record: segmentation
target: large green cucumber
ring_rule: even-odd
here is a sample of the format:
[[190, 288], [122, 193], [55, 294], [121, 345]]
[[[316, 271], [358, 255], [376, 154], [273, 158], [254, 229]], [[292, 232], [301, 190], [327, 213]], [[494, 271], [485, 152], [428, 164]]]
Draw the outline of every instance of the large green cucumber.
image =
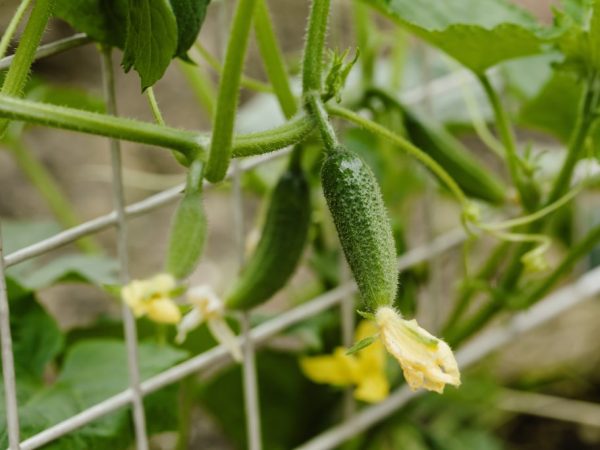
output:
[[387, 306], [393, 303], [397, 288], [397, 268], [395, 244], [387, 211], [384, 205], [380, 189], [375, 177], [368, 165], [356, 155], [340, 147], [339, 150], [330, 152], [326, 157], [321, 171], [322, 185], [327, 203], [332, 215], [343, 250], [356, 281], [367, 310], [374, 311], [380, 306]]
[[226, 308], [246, 310], [259, 305], [270, 299], [275, 293], [285, 285], [297, 267], [304, 248], [309, 228], [311, 207], [309, 186], [301, 167], [293, 155], [292, 164], [281, 176], [272, 194], [265, 222], [260, 240], [254, 252], [225, 300]]
[[418, 147], [430, 156], [445, 169], [467, 195], [495, 204], [501, 204], [505, 199], [506, 191], [501, 182], [490, 170], [485, 168], [475, 159], [470, 154], [460, 141], [443, 129], [431, 123], [427, 119], [413, 111], [404, 108], [405, 120], [405, 126], [409, 139]]

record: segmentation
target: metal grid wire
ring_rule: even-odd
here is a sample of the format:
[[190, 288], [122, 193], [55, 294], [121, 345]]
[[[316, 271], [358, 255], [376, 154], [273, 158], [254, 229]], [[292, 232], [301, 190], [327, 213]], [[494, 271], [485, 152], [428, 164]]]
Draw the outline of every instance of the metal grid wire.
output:
[[[118, 232], [118, 249], [122, 282], [128, 281], [127, 258], [127, 219], [146, 214], [177, 199], [184, 188], [181, 184], [128, 206], [124, 205], [119, 141], [109, 140], [112, 155], [114, 211], [86, 222], [7, 255], [2, 254], [2, 238], [0, 234], [0, 332], [9, 450], [29, 450], [39, 448], [99, 418], [124, 407], [132, 406], [136, 437], [136, 449], [147, 450], [148, 444], [143, 406], [143, 398], [151, 393], [211, 366], [232, 362], [229, 354], [223, 346], [217, 346], [146, 380], [139, 380], [138, 353], [135, 322], [128, 308], [123, 309], [129, 368], [129, 388], [25, 440], [20, 440], [9, 310], [4, 269], [110, 227], [116, 227]], [[260, 418], [254, 364], [254, 350], [292, 325], [334, 307], [342, 308], [342, 338], [347, 345], [351, 340], [353, 327], [352, 297], [358, 291], [355, 284], [347, 275], [342, 285], [250, 329], [248, 317], [242, 317], [243, 331], [239, 339], [244, 349], [243, 368], [249, 442], [252, 450], [260, 450]], [[456, 353], [459, 364], [464, 369], [512, 340], [516, 336], [548, 321], [577, 304], [600, 294], [600, 267], [589, 272], [570, 285], [556, 291], [528, 311], [515, 315], [503, 325], [479, 336]], [[351, 400], [345, 405], [343, 421], [297, 448], [304, 450], [323, 450], [333, 448], [363, 431], [392, 414], [420, 392], [413, 392], [404, 386], [396, 390], [384, 401], [376, 405], [363, 408], [356, 412]], [[454, 231], [435, 238], [426, 245], [414, 249], [399, 258], [398, 267], [402, 270], [441, 254], [463, 242], [465, 237], [462, 231]], [[421, 102], [426, 95], [441, 95], [461, 85], [463, 74], [455, 74], [431, 81], [428, 85], [404, 93], [405, 102], [413, 104]], [[242, 172], [289, 153], [287, 149], [272, 154], [249, 158], [233, 166], [227, 176], [236, 178]], [[111, 112], [116, 112], [110, 55], [106, 53], [103, 58], [105, 95]], [[37, 53], [41, 57], [88, 42], [82, 35], [41, 47]], [[243, 232], [239, 186], [234, 192], [234, 206], [238, 215], [238, 235]], [[8, 57], [0, 61], [0, 69], [11, 64]]]

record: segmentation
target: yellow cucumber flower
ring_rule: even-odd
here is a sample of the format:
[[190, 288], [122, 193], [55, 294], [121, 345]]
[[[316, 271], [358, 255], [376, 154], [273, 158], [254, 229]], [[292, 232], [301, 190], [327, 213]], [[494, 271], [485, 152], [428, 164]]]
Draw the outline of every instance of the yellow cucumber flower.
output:
[[239, 363], [242, 359], [242, 355], [237, 338], [224, 319], [224, 306], [222, 301], [210, 287], [206, 285], [202, 285], [190, 289], [187, 293], [187, 302], [192, 305], [192, 309], [183, 318], [177, 328], [178, 330], [176, 340], [180, 344], [184, 342], [188, 333], [206, 321], [210, 332], [217, 341], [225, 346], [235, 360]]
[[375, 318], [380, 333], [380, 337], [388, 352], [394, 356], [401, 365], [406, 381], [411, 389], [415, 390], [422, 387], [426, 389], [442, 393], [446, 384], [450, 384], [456, 386], [460, 386], [460, 373], [453, 353], [448, 344], [432, 335], [418, 325], [416, 320], [404, 320], [399, 313], [390, 307], [381, 307], [376, 311]]
[[[382, 343], [378, 340], [358, 353], [347, 355], [347, 349], [340, 347], [336, 348], [333, 354], [313, 357], [305, 357], [300, 360], [300, 366], [305, 375], [314, 382], [343, 387], [348, 386], [356, 386], [354, 393], [355, 398], [370, 403], [374, 403], [385, 399], [389, 392], [389, 385], [385, 372], [385, 364], [386, 360], [385, 353]], [[377, 327], [369, 321], [362, 321], [357, 328], [355, 337], [357, 341], [368, 338], [377, 333]]]
[[162, 273], [148, 279], [142, 280], [134, 280], [121, 288], [121, 295], [122, 299], [128, 306], [136, 317], [146, 316], [155, 322], [167, 324], [175, 324], [179, 322], [181, 318], [180, 310], [170, 296], [172, 291], [176, 288], [176, 281], [172, 275]]

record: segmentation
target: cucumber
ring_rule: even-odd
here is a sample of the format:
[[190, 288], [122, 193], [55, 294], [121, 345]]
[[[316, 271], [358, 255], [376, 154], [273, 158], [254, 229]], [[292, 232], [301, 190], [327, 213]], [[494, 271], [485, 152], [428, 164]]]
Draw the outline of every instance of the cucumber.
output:
[[393, 303], [397, 289], [397, 273], [396, 252], [390, 220], [384, 204], [379, 186], [373, 173], [367, 164], [355, 154], [340, 147], [327, 155], [322, 167], [321, 176], [324, 194], [335, 224], [344, 253], [356, 281], [366, 309], [374, 312], [381, 306], [388, 306]]
[[309, 186], [298, 160], [299, 156], [296, 149], [290, 166], [281, 176], [272, 194], [265, 222], [260, 240], [254, 252], [225, 300], [226, 308], [246, 310], [259, 305], [270, 299], [277, 291], [283, 287], [294, 272], [302, 255], [306, 240], [310, 223], [310, 193]]
[[504, 203], [506, 191], [501, 182], [490, 170], [485, 168], [469, 154], [467, 149], [455, 138], [451, 134], [427, 121], [425, 118], [412, 111], [403, 108], [405, 119], [405, 126], [409, 139], [418, 147], [429, 155], [445, 169], [467, 195], [495, 204]]
[[176, 211], [172, 222], [166, 261], [166, 271], [178, 279], [186, 278], [196, 268], [201, 256], [205, 241], [207, 225], [202, 196], [202, 162], [194, 161], [190, 166], [185, 193]]

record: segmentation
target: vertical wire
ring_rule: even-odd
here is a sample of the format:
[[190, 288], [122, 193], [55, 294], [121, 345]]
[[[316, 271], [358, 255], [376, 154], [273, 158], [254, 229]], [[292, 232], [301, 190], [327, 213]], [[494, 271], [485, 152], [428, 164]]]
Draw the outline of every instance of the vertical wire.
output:
[[[243, 355], [242, 365], [247, 441], [247, 449], [252, 450], [262, 450], [260, 411], [255, 358], [255, 349], [250, 336], [251, 326], [250, 313], [244, 312], [240, 316], [241, 333], [246, 341], [242, 349]], [[239, 165], [237, 161], [233, 161], [233, 196], [234, 220], [239, 268], [243, 267], [245, 256], [244, 214]], [[227, 43], [228, 23], [231, 15], [228, 1], [222, 1], [220, 5], [218, 18], [220, 31], [219, 36], [219, 55], [223, 57]]]
[[[248, 450], [261, 450], [262, 446], [261, 431], [260, 408], [258, 394], [258, 385], [256, 371], [255, 350], [254, 345], [250, 337], [251, 325], [251, 318], [249, 312], [243, 312], [240, 319], [241, 329], [245, 342], [243, 349], [243, 384], [245, 407], [246, 425], [248, 445]], [[244, 232], [244, 219], [243, 202], [240, 178], [241, 178], [238, 161], [234, 161], [233, 184], [234, 219], [236, 234], [238, 258], [240, 267], [243, 267], [245, 257]]]
[[[143, 395], [140, 388], [140, 381], [136, 323], [131, 311], [123, 301], [122, 306], [122, 313], [124, 324], [124, 332], [126, 341], [129, 379], [129, 384], [133, 393], [132, 400], [134, 424], [137, 450], [149, 450], [143, 402]], [[117, 214], [117, 246], [120, 269], [120, 281], [124, 284], [129, 281], [128, 258], [128, 242], [121, 160], [121, 152], [120, 141], [111, 138], [110, 142], [112, 173], [112, 183], [114, 207]], [[110, 48], [102, 50], [102, 60], [103, 88], [108, 114], [117, 115], [114, 75]]]
[[19, 425], [16, 383], [14, 367], [14, 357], [12, 347], [12, 339], [10, 327], [10, 315], [4, 268], [2, 237], [0, 231], [0, 328], [1, 352], [5, 398], [9, 446], [10, 450], [20, 450], [20, 430]]

